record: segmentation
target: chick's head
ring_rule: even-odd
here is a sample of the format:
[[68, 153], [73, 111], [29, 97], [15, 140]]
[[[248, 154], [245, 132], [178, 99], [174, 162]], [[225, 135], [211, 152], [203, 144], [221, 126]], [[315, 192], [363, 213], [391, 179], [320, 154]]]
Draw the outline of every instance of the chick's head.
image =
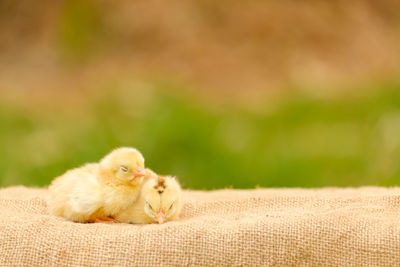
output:
[[158, 175], [158, 178], [152, 179], [147, 182], [143, 186], [142, 192], [145, 199], [145, 205], [144, 210], [147, 216], [149, 216], [152, 220], [161, 224], [165, 222], [178, 216], [180, 211], [181, 203], [181, 188], [179, 184], [176, 179], [170, 176], [163, 177]]
[[157, 179], [158, 177], [158, 176], [155, 172], [148, 168], [146, 168], [145, 171], [145, 179], [155, 179], [153, 178]]
[[141, 153], [137, 150], [133, 148], [123, 147], [114, 150], [103, 158], [100, 162], [100, 167], [110, 175], [108, 175], [120, 182], [129, 182], [132, 184], [140, 184], [146, 174], [144, 166], [144, 158]]

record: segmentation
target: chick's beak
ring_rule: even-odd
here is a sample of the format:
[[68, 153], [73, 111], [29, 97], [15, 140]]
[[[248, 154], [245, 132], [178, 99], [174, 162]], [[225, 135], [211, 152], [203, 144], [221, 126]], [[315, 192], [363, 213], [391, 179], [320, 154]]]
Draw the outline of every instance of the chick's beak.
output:
[[144, 168], [139, 167], [138, 166], [135, 170], [134, 178], [137, 178], [144, 177], [146, 173]]
[[164, 223], [166, 218], [166, 214], [164, 210], [163, 209], [159, 209], [158, 212], [157, 212], [155, 217], [156, 217], [158, 223], [160, 224]]

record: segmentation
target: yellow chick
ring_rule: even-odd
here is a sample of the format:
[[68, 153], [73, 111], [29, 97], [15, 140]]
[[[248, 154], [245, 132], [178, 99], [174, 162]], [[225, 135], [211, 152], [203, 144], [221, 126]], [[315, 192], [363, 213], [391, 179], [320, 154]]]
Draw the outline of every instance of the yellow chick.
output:
[[177, 219], [180, 213], [182, 204], [181, 197], [182, 190], [179, 184], [175, 178], [170, 176], [163, 177], [159, 175], [157, 178], [153, 177], [144, 182], [140, 195], [137, 201], [117, 215], [114, 218], [120, 222], [127, 223], [134, 223], [138, 224], [153, 223], [157, 222], [161, 224], [165, 222]]
[[119, 212], [132, 204], [138, 197], [143, 180], [146, 173], [144, 167], [144, 159], [141, 153], [133, 148], [123, 147], [114, 150], [103, 158], [99, 163], [95, 163], [87, 164], [79, 168], [73, 169], [68, 171], [54, 180], [49, 187], [48, 206], [51, 213], [76, 222], [111, 222], [115, 221], [112, 217]]

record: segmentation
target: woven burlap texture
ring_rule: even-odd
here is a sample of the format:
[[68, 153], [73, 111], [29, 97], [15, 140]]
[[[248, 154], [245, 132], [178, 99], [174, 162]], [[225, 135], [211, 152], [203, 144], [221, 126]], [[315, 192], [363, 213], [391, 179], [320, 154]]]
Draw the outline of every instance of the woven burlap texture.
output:
[[48, 190], [20, 187], [0, 189], [0, 266], [400, 266], [400, 188], [387, 188], [367, 187], [355, 189], [338, 189], [334, 188], [316, 189], [272, 189], [200, 191], [185, 191], [183, 195], [184, 203], [181, 219], [161, 225], [99, 224], [88, 224], [74, 223], [48, 214], [45, 199]]

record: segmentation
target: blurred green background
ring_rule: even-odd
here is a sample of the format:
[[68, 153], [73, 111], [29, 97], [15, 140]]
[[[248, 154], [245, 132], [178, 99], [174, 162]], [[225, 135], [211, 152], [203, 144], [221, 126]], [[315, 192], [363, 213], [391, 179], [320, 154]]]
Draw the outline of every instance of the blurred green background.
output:
[[372, 1], [334, 1], [330, 3], [287, 1], [277, 3], [270, 1], [174, 1], [166, 3], [159, 1], [74, 1], [45, 1], [38, 3], [3, 1], [0, 5], [0, 186], [16, 185], [45, 186], [54, 178], [68, 169], [98, 160], [117, 146], [132, 146], [138, 148], [145, 156], [147, 166], [159, 173], [176, 175], [184, 187], [195, 189], [274, 187], [316, 187], [329, 186], [398, 185], [400, 180], [400, 83], [399, 78], [400, 17], [394, 10], [400, 7], [396, 1], [383, 1], [378, 4]]

